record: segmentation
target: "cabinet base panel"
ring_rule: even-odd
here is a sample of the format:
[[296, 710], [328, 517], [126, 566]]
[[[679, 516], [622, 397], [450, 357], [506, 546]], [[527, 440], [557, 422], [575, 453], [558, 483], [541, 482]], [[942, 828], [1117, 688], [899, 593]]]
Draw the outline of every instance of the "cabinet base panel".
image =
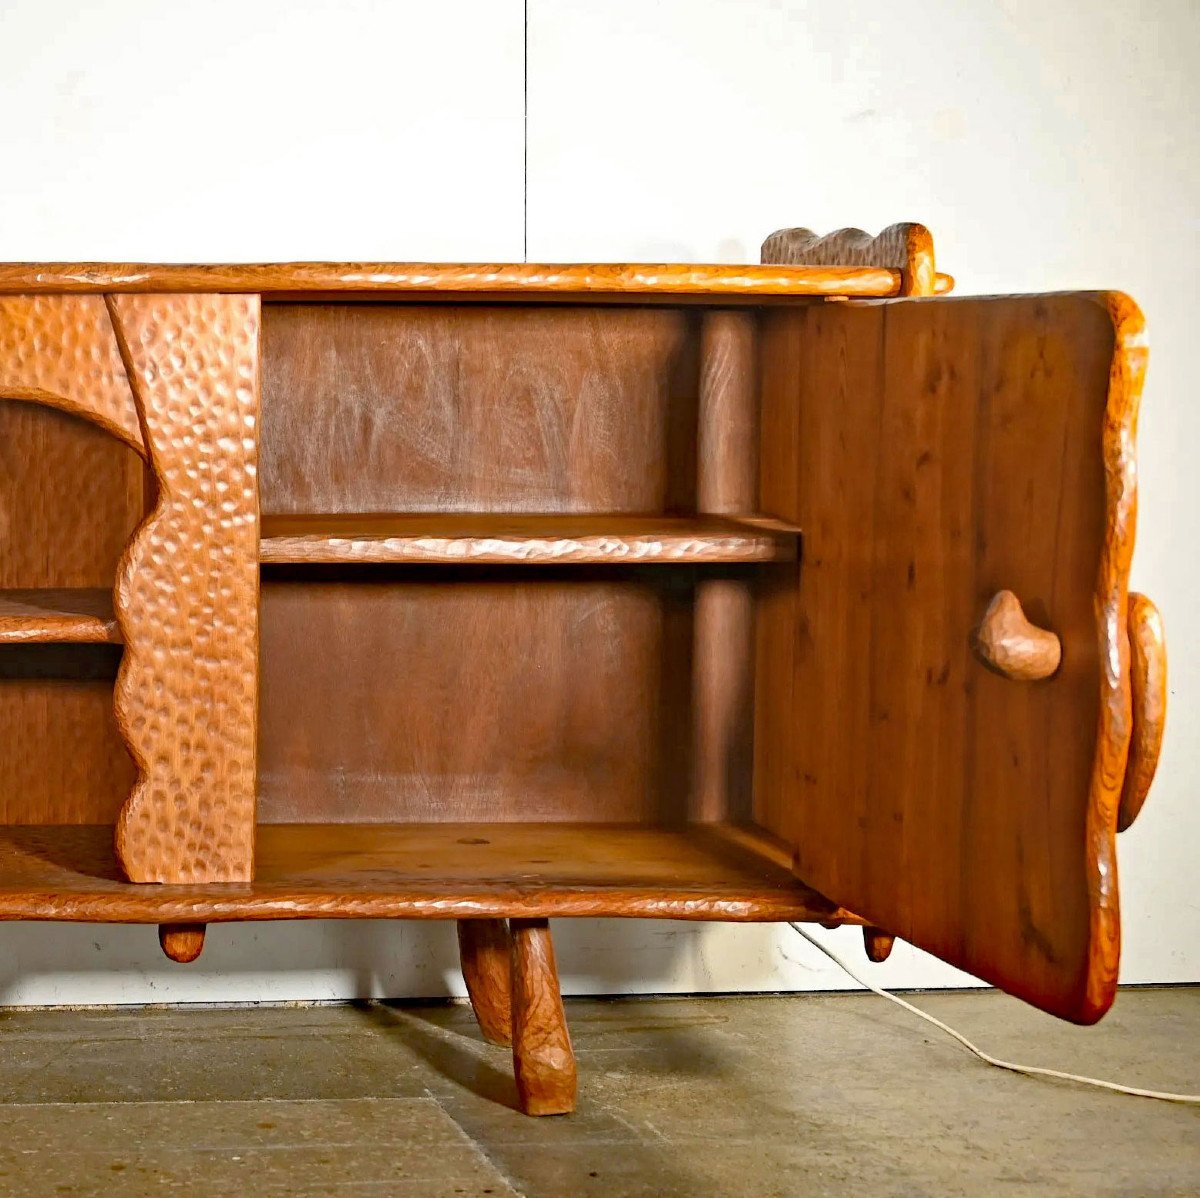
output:
[[670, 830], [640, 825], [491, 823], [403, 825], [263, 825], [258, 828], [255, 880], [248, 884], [133, 884], [123, 880], [114, 854], [112, 827], [89, 825], [0, 827], [0, 919], [148, 923], [196, 923], [270, 919], [343, 918], [407, 918], [444, 919], [612, 916], [753, 922], [792, 920], [862, 922], [814, 892], [756, 847], [756, 833], [712, 824]]

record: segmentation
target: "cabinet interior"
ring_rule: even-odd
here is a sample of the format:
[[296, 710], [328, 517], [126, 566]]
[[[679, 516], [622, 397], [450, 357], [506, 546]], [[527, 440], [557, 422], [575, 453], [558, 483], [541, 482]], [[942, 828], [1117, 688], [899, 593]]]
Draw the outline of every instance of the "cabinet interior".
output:
[[[820, 901], [792, 877], [776, 780], [755, 777], [756, 658], [774, 648], [755, 636], [756, 608], [776, 591], [794, 591], [799, 530], [769, 519], [758, 503], [758, 310], [634, 304], [264, 302], [259, 467], [262, 551], [257, 879], [355, 889], [470, 877], [566, 888], [688, 887], [809, 909]], [[0, 640], [7, 605], [45, 604], [47, 639], [95, 643], [0, 644], [0, 820], [9, 825], [111, 825], [134, 777], [111, 718], [111, 687], [121, 649], [102, 608], [121, 548], [147, 506], [142, 462], [99, 430], [34, 405], [0, 404], [0, 442], [13, 457], [0, 485], [12, 545], [35, 548], [0, 562]], [[758, 712], [759, 735], [784, 735]], [[104, 855], [80, 830], [90, 860]], [[73, 497], [82, 477], [94, 495]]]

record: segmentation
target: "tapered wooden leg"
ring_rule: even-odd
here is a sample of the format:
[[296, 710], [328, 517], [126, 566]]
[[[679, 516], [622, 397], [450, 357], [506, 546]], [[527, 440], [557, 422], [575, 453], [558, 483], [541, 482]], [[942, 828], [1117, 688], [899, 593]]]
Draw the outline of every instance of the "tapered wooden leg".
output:
[[160, 946], [168, 958], [179, 963], [188, 963], [197, 959], [201, 953], [204, 945], [206, 925], [202, 923], [196, 924], [162, 924], [158, 926]]
[[512, 943], [511, 966], [511, 1004], [514, 1071], [522, 1110], [529, 1115], [567, 1114], [576, 1108], [577, 1071], [561, 998], [550, 930], [546, 919], [512, 919], [510, 925]]
[[888, 958], [894, 946], [895, 938], [876, 927], [866, 925], [863, 930], [865, 951], [869, 960], [876, 963], [881, 963]]
[[507, 1046], [512, 1044], [511, 995], [511, 940], [507, 922], [501, 919], [470, 919], [457, 921], [461, 968], [473, 1010], [483, 1036], [492, 1043]]

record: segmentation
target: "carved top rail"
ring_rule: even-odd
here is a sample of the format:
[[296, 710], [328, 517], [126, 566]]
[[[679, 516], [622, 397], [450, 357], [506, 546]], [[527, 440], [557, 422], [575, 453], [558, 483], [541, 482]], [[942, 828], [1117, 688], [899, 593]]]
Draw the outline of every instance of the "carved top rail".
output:
[[[456, 299], [479, 298], [551, 299], [584, 295], [774, 301], [815, 296], [889, 297], [905, 293], [905, 273], [899, 264], [864, 263], [860, 265], [592, 264], [317, 263], [174, 265], [91, 263], [20, 263], [0, 265], [0, 294], [255, 293], [268, 297], [320, 293], [365, 292], [391, 293], [410, 299], [453, 293]], [[948, 275], [941, 289], [949, 289]]]

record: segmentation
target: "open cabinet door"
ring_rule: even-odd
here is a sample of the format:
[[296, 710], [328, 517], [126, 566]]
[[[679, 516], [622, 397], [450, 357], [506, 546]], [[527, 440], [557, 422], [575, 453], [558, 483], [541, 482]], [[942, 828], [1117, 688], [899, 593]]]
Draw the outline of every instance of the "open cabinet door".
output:
[[[795, 845], [796, 872], [805, 882], [884, 929], [1054, 1014], [1082, 1023], [1099, 1019], [1114, 997], [1120, 948], [1114, 835], [1131, 730], [1126, 586], [1136, 515], [1134, 441], [1145, 353], [1140, 312], [1124, 295], [1082, 294], [825, 303], [767, 312], [762, 331], [761, 510], [802, 527], [803, 557], [796, 570], [779, 569], [762, 598], [758, 628], [756, 816]], [[1062, 658], [1041, 662], [1041, 680], [1008, 676], [985, 664], [977, 633], [990, 602], [1011, 590], [1031, 624], [1058, 636]]]

